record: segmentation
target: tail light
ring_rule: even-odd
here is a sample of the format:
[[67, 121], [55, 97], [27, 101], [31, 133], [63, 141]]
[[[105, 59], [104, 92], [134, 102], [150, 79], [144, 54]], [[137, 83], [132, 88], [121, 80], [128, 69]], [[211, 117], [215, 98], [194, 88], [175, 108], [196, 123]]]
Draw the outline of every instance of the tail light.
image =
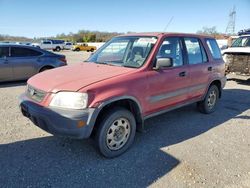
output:
[[67, 61], [65, 57], [60, 58], [58, 59], [63, 62], [67, 65]]

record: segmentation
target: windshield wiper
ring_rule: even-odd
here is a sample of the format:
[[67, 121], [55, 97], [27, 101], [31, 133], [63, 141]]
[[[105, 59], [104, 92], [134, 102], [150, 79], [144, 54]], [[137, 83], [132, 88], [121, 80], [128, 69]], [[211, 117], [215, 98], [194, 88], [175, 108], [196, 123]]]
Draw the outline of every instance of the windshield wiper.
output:
[[130, 65], [123, 65], [123, 67], [132, 68], [139, 68], [131, 65]]

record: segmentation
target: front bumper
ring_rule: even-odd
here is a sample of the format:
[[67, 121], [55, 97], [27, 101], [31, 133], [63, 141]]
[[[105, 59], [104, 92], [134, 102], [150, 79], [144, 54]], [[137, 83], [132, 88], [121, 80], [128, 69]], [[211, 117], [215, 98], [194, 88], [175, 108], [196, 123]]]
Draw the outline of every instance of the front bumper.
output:
[[93, 108], [90, 108], [82, 110], [69, 110], [53, 108], [47, 108], [33, 102], [29, 99], [23, 94], [19, 98], [19, 104], [21, 111], [23, 115], [31, 120], [35, 125], [49, 133], [59, 136], [64, 136], [73, 138], [78, 139], [87, 138], [91, 135], [97, 116], [97, 109]]

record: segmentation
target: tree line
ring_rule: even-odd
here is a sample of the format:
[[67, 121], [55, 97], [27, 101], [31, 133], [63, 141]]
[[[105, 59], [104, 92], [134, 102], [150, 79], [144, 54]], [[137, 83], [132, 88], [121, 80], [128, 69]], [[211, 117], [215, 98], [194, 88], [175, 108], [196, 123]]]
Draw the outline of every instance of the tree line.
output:
[[30, 38], [24, 37], [15, 36], [3, 35], [0, 34], [0, 41], [21, 41], [19, 42], [26, 41], [38, 42], [41, 41], [43, 39], [59, 39], [63, 40], [77, 43], [77, 42], [81, 43], [82, 42], [105, 42], [115, 36], [120, 35], [125, 33], [112, 32], [108, 32], [92, 31], [84, 30], [80, 30], [76, 33], [69, 32], [71, 33], [68, 34], [62, 33], [55, 36], [49, 37]]
[[[20, 37], [16, 36], [2, 35], [0, 33], [0, 41], [21, 41], [19, 42], [26, 41], [38, 42], [45, 38], [51, 39], [59, 39], [76, 43], [87, 42], [105, 42], [115, 36], [120, 35], [125, 33], [113, 32], [108, 32], [94, 31], [84, 30], [80, 30], [76, 33], [69, 32], [71, 33], [68, 34], [62, 33], [57, 35], [53, 37], [46, 37], [34, 38]], [[198, 34], [205, 34], [210, 35], [218, 39], [219, 38], [225, 38], [226, 36], [225, 34], [221, 33], [218, 32], [215, 26], [211, 27], [204, 27], [200, 30], [197, 31]], [[133, 33], [131, 32], [126, 32], [129, 33]]]

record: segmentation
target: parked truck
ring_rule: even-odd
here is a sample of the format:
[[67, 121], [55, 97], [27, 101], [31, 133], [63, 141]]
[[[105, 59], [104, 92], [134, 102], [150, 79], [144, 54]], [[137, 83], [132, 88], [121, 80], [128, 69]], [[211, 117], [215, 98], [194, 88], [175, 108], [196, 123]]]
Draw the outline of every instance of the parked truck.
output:
[[65, 41], [63, 40], [43, 40], [39, 43], [34, 43], [33, 46], [39, 47], [39, 48], [47, 50], [59, 51], [63, 49], [64, 49]]
[[93, 52], [95, 49], [96, 51], [96, 46], [89, 46], [88, 44], [84, 43], [82, 44], [78, 44], [73, 46], [72, 50], [75, 51], [85, 51], [90, 52], [88, 51]]

